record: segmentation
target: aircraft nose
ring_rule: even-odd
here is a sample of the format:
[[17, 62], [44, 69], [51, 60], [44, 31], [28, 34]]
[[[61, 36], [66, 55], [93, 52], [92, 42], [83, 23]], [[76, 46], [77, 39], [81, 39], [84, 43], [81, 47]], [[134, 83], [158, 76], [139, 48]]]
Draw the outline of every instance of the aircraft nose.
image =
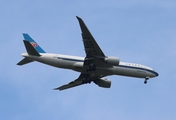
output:
[[158, 73], [154, 71], [154, 73], [156, 77], [160, 75]]

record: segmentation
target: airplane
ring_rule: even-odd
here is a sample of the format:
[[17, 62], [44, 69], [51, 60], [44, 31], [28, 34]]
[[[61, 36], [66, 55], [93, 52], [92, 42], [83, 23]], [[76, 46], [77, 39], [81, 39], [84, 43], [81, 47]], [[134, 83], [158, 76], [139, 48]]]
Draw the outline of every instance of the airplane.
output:
[[46, 53], [29, 35], [25, 33], [23, 33], [24, 40], [23, 40], [27, 53], [22, 53], [23, 58], [24, 57], [17, 65], [22, 65], [36, 61], [42, 63], [59, 68], [70, 69], [75, 71], [80, 72], [80, 74], [78, 78], [74, 80], [69, 83], [56, 88], [53, 89], [55, 90], [63, 90], [81, 85], [93, 82], [100, 87], [106, 88], [110, 88], [111, 86], [111, 82], [109, 79], [105, 78], [104, 77], [112, 75], [118, 75], [132, 77], [140, 78], [144, 78], [144, 83], [146, 84], [149, 79], [150, 78], [157, 77], [158, 73], [151, 68], [144, 65], [132, 63], [125, 62], [121, 62], [119, 58], [117, 57], [106, 56], [97, 43], [89, 30], [84, 22], [80, 17], [76, 16], [78, 20], [82, 33], [82, 38], [86, 55], [86, 57], [81, 57], [75, 56], [65, 55], [50, 53]]

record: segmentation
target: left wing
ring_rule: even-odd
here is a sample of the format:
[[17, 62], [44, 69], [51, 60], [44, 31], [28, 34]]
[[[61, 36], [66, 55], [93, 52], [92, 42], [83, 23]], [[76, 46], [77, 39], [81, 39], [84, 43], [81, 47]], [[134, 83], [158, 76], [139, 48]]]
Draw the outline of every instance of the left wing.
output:
[[88, 77], [88, 74], [81, 73], [79, 77], [75, 80], [69, 83], [64, 85], [57, 88], [54, 88], [54, 90], [62, 90], [74, 87], [84, 84], [88, 83], [86, 82], [84, 82], [87, 75]]
[[64, 85], [57, 88], [54, 88], [54, 90], [62, 90], [74, 87], [78, 86], [83, 84], [81, 80], [77, 79], [76, 80]]

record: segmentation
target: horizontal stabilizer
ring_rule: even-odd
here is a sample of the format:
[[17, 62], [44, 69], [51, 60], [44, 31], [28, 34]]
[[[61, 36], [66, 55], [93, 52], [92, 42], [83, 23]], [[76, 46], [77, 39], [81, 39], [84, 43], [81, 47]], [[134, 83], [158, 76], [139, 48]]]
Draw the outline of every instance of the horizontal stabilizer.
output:
[[23, 59], [18, 63], [16, 64], [19, 65], [23, 65], [34, 61], [26, 58], [25, 58]]
[[62, 90], [74, 87], [78, 86], [83, 84], [82, 81], [77, 79], [77, 80], [71, 82], [67, 84], [54, 89], [55, 90]]
[[31, 55], [40, 56], [40, 55], [36, 50], [31, 44], [29, 41], [23, 40], [28, 54]]

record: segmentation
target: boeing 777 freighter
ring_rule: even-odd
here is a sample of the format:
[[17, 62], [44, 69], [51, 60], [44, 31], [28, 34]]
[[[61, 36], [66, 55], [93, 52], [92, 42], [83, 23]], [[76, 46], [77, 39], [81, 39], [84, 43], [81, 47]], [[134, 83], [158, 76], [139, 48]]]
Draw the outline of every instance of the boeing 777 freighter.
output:
[[127, 76], [131, 77], [144, 78], [144, 83], [146, 84], [148, 79], [151, 78], [158, 76], [158, 73], [153, 70], [152, 68], [139, 64], [129, 63], [125, 62], [121, 62], [119, 58], [115, 57], [106, 56], [101, 49], [90, 32], [81, 18], [77, 17], [77, 18], [79, 22], [82, 33], [82, 39], [84, 44], [84, 48], [86, 55], [86, 57], [81, 57], [66, 55], [56, 54], [46, 53], [31, 37], [27, 34], [23, 34], [24, 38], [24, 44], [26, 48], [27, 52], [28, 53], [22, 53], [22, 56], [25, 58], [16, 65], [22, 65], [35, 61], [43, 63], [52, 66], [60, 68], [70, 69], [75, 71], [80, 72], [80, 73], [79, 77], [75, 80], [69, 83], [54, 89], [55, 90], [62, 90], [89, 83], [93, 82], [99, 86], [102, 87], [106, 88], [110, 88], [111, 85], [111, 81], [103, 77], [113, 75], [118, 75]]

